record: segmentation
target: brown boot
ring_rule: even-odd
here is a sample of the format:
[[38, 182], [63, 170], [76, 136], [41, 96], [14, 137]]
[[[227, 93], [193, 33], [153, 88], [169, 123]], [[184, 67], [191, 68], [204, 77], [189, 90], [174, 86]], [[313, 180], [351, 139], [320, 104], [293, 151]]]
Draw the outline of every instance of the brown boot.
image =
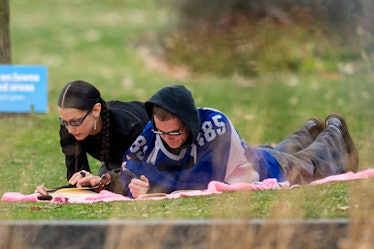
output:
[[352, 139], [350, 135], [344, 118], [338, 114], [330, 114], [330, 115], [326, 117], [325, 123], [327, 127], [331, 125], [337, 127], [340, 131], [341, 133], [347, 148], [349, 162], [346, 168], [343, 168], [343, 171], [346, 172], [352, 171], [353, 172], [357, 172], [359, 160], [358, 157], [358, 152]]
[[309, 132], [313, 140], [315, 140], [318, 135], [325, 129], [325, 124], [321, 119], [317, 118], [310, 118], [304, 125], [304, 126]]

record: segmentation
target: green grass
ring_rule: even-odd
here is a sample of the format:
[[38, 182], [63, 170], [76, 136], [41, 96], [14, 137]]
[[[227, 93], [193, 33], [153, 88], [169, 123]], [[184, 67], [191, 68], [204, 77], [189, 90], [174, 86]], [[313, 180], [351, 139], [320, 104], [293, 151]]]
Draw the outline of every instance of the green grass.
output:
[[[144, 56], [144, 49], [157, 47], [157, 35], [172, 24], [173, 16], [154, 1], [117, 0], [105, 1], [40, 1], [21, 0], [10, 2], [13, 64], [43, 64], [48, 66], [49, 102], [49, 113], [43, 114], [19, 115], [1, 118], [0, 126], [1, 134], [0, 157], [0, 194], [11, 191], [32, 193], [36, 185], [57, 186], [66, 184], [64, 159], [59, 144], [56, 102], [59, 91], [67, 82], [81, 78], [98, 86], [105, 99], [136, 100], [144, 101], [162, 86], [178, 83], [184, 84], [193, 92], [198, 106], [209, 106], [227, 113], [245, 140], [251, 144], [276, 143], [301, 126], [307, 118], [317, 116], [323, 118], [332, 112], [340, 112], [345, 116], [360, 154], [360, 170], [370, 168], [374, 159], [372, 142], [374, 138], [373, 125], [373, 74], [363, 65], [356, 65], [354, 74], [334, 73], [314, 75], [298, 74], [277, 74], [248, 79], [239, 77], [217, 77], [213, 75], [191, 75], [182, 77], [170, 69], [167, 73], [154, 70], [148, 66], [153, 57]], [[288, 190], [275, 190], [229, 193], [204, 197], [157, 201], [141, 201], [102, 203], [82, 205], [38, 203], [0, 203], [0, 219], [160, 219], [261, 218], [265, 219], [284, 218], [342, 218], [370, 215], [374, 195], [372, 180], [363, 180], [349, 183], [338, 183], [311, 187], [307, 186]], [[98, 168], [98, 162], [90, 160], [94, 170]]]

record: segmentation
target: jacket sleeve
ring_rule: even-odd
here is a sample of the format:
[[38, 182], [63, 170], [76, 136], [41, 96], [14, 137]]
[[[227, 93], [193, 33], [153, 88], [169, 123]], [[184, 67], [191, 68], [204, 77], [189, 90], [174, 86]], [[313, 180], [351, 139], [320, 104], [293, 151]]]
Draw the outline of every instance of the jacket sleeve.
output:
[[[68, 181], [74, 173], [79, 171], [81, 170], [85, 170], [90, 172], [88, 160], [85, 151], [80, 151], [80, 156], [76, 156], [77, 149], [76, 144], [76, 140], [73, 136], [69, 134], [66, 128], [61, 126], [60, 131], [60, 143], [63, 154], [64, 152], [65, 158], [65, 162], [67, 170], [66, 176]], [[76, 160], [78, 160], [78, 165], [76, 168]]]

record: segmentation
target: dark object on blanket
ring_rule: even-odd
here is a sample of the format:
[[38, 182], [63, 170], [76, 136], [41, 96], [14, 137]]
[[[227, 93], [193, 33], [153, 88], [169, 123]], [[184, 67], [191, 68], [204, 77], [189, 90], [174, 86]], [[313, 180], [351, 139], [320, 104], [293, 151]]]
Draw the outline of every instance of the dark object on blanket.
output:
[[50, 195], [48, 194], [46, 195], [41, 195], [37, 197], [38, 200], [45, 201], [49, 201], [53, 199], [54, 198]]

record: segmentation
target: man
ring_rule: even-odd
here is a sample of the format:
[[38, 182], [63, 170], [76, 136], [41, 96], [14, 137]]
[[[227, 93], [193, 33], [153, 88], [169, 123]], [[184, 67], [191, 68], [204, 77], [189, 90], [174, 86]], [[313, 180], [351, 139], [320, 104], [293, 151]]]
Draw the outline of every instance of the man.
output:
[[332, 114], [327, 117], [324, 124], [321, 120], [313, 118], [307, 121], [301, 128], [274, 147], [266, 146], [256, 147], [248, 146], [242, 139], [229, 119], [222, 112], [209, 108], [196, 108], [191, 92], [182, 85], [163, 87], [145, 103], [146, 110], [151, 119], [140, 136], [136, 140], [126, 153], [120, 174], [120, 179], [124, 188], [124, 194], [136, 198], [145, 193], [163, 192], [168, 193], [176, 190], [191, 189], [205, 189], [210, 181], [219, 181], [229, 183], [243, 182], [250, 183], [269, 178], [276, 178], [279, 182], [287, 181], [291, 184], [305, 184], [317, 179], [350, 171], [357, 171], [358, 165], [358, 152], [349, 134], [344, 118], [337, 114]]

